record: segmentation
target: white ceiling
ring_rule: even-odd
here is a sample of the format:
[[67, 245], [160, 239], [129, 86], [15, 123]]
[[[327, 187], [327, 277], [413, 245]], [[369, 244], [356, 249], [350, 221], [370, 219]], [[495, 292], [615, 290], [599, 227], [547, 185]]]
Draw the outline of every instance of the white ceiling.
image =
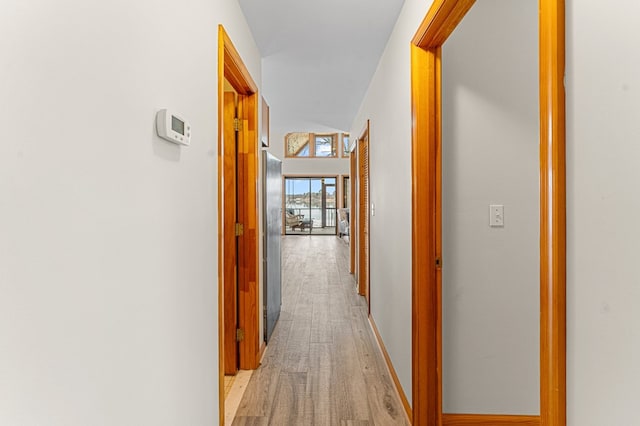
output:
[[315, 131], [309, 126], [325, 127], [348, 131], [368, 86], [398, 15], [404, 0], [238, 0], [247, 20], [262, 56], [262, 78], [263, 94], [270, 108], [272, 130], [291, 131]]

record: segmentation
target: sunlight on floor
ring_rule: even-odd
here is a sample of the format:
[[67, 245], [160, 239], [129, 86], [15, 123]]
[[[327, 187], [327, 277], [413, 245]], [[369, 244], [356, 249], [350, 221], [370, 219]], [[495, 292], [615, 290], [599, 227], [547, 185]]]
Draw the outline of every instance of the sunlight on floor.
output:
[[225, 375], [224, 391], [225, 395], [225, 425], [231, 425], [248, 384], [253, 372], [252, 370], [239, 370], [236, 376], [229, 376]]
[[224, 380], [224, 393], [225, 401], [228, 396], [235, 380], [235, 376], [225, 375]]

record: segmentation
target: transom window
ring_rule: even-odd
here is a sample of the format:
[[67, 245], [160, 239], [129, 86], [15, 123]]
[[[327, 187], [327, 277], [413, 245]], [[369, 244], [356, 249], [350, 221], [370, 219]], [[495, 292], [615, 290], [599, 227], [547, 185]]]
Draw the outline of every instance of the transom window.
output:
[[336, 157], [336, 150], [335, 135], [314, 135], [315, 147], [315, 157]]
[[337, 133], [329, 134], [322, 134], [296, 132], [285, 135], [285, 156], [291, 158], [338, 158], [338, 144], [339, 138]]
[[347, 156], [348, 158], [350, 154], [349, 149], [349, 133], [343, 133], [342, 136], [342, 156], [346, 158]]

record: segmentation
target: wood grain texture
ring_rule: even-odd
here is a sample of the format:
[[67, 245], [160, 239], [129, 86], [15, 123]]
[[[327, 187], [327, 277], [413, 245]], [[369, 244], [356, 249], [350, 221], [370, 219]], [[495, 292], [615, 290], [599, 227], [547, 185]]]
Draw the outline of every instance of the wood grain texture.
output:
[[441, 46], [446, 40], [476, 1], [474, 0], [435, 0], [430, 8], [412, 40], [412, 44], [425, 49], [435, 48]]
[[[435, 309], [436, 330], [437, 378], [439, 391], [437, 395], [436, 405], [440, 408], [438, 415], [438, 421], [442, 423], [442, 402], [443, 398], [442, 385], [442, 371], [443, 366], [442, 351], [442, 327], [443, 323], [442, 290], [442, 264], [443, 260], [442, 251], [442, 191], [436, 191], [435, 198], [435, 228], [434, 232], [435, 238], [435, 257], [440, 260], [439, 265], [435, 265], [435, 284], [436, 282], [435, 295], [436, 302]], [[434, 63], [435, 87], [436, 119], [435, 168], [435, 188], [442, 188], [442, 77], [442, 47], [438, 47], [435, 51]]]
[[243, 225], [244, 233], [236, 238], [237, 242], [238, 270], [238, 328], [243, 329], [245, 333], [245, 339], [238, 343], [239, 355], [239, 365], [241, 369], [252, 369], [248, 359], [251, 355], [247, 341], [251, 337], [247, 336], [247, 303], [251, 293], [250, 285], [249, 270], [251, 262], [247, 256], [250, 252], [250, 246], [251, 240], [247, 222], [250, 196], [248, 186], [249, 161], [248, 150], [248, 124], [247, 119], [248, 99], [246, 95], [238, 94], [238, 100], [237, 115], [239, 122], [237, 137], [237, 222]]
[[238, 221], [244, 225], [244, 234], [238, 238], [238, 264], [239, 270], [238, 291], [239, 327], [243, 329], [245, 337], [239, 344], [240, 356], [240, 369], [254, 369], [258, 367], [260, 356], [260, 337], [258, 311], [259, 302], [258, 275], [259, 249], [257, 239], [259, 234], [257, 181], [258, 181], [258, 105], [259, 96], [255, 92], [247, 95], [241, 95], [238, 99], [238, 117], [241, 123], [238, 135]]
[[218, 264], [218, 349], [218, 374], [219, 414], [218, 421], [220, 425], [225, 424], [224, 387], [224, 326], [225, 322], [224, 315], [224, 267], [224, 238], [223, 211], [224, 207], [223, 196], [223, 188], [224, 136], [223, 132], [224, 126], [224, 94], [225, 79], [224, 72], [224, 49], [225, 31], [221, 24], [218, 28], [218, 142], [217, 146], [218, 158], [217, 192], [218, 212], [218, 256], [217, 260]]
[[258, 358], [260, 362], [264, 356], [264, 355], [266, 351], [266, 342], [262, 342], [262, 343], [260, 346]]
[[234, 129], [234, 120], [236, 116], [236, 94], [232, 92], [224, 92], [224, 114], [223, 130], [224, 134], [223, 149], [223, 194], [224, 200], [223, 204], [224, 242], [223, 252], [224, 286], [224, 375], [235, 375], [238, 369], [238, 347], [235, 336], [237, 325], [237, 268], [235, 227], [236, 219], [236, 133]]
[[359, 293], [364, 296], [367, 302], [368, 310], [370, 306], [369, 247], [370, 203], [369, 170], [369, 119], [366, 126], [357, 143], [358, 149], [358, 253], [358, 279]]
[[350, 220], [349, 227], [350, 225], [349, 235], [350, 247], [349, 270], [350, 274], [355, 274], [356, 270], [356, 257], [357, 235], [356, 229], [357, 221], [356, 207], [357, 203], [357, 195], [356, 188], [358, 176], [357, 169], [357, 150], [353, 150], [350, 155], [350, 183], [351, 187]]
[[542, 426], [564, 426], [566, 422], [566, 187], [565, 154], [565, 93], [564, 84], [565, 62], [565, 4], [563, 0], [540, 0], [539, 34], [540, 40], [540, 207], [540, 231], [541, 323], [540, 330], [541, 382], [541, 408]]
[[388, 370], [395, 385], [396, 390], [398, 391], [399, 397], [402, 402], [404, 408], [408, 419], [412, 419], [412, 412], [410, 404], [404, 392], [394, 367], [383, 340], [372, 316], [369, 316], [369, 322], [381, 352], [382, 352]]
[[438, 346], [439, 304], [435, 263], [436, 255], [436, 184], [437, 140], [440, 111], [436, 89], [437, 75], [439, 71], [439, 49], [424, 50], [412, 44], [411, 51], [412, 116], [414, 121], [412, 143], [412, 179], [413, 183], [412, 202], [412, 370], [413, 425], [438, 425], [441, 406], [438, 401], [441, 390], [441, 378], [438, 366], [441, 352]]
[[269, 426], [268, 418], [264, 417], [256, 416], [246, 416], [241, 418], [237, 418], [237, 421], [233, 421], [233, 425], [240, 426]]
[[283, 240], [283, 301], [281, 315], [260, 366], [254, 373], [238, 409], [233, 425], [256, 424], [283, 425], [407, 425], [402, 404], [394, 389], [394, 384], [386, 370], [386, 365], [367, 320], [367, 308], [364, 298], [357, 295], [353, 276], [348, 273], [348, 246], [338, 238], [327, 236], [285, 236]]
[[222, 46], [222, 50], [223, 56], [222, 61], [222, 65], [224, 69], [224, 76], [239, 93], [245, 94], [256, 93], [259, 87], [256, 85], [233, 43], [221, 24], [219, 26], [219, 46]]
[[489, 415], [467, 414], [443, 414], [442, 419], [442, 425], [445, 426], [540, 426], [540, 416], [509, 415]]

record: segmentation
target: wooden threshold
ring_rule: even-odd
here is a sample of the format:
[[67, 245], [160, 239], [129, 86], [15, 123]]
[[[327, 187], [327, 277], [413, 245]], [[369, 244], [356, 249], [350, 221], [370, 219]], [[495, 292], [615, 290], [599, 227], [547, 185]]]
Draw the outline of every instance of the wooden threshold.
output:
[[444, 413], [442, 416], [442, 425], [445, 426], [539, 426], [541, 423], [540, 416], [512, 415], [491, 415], [469, 414], [448, 414]]

